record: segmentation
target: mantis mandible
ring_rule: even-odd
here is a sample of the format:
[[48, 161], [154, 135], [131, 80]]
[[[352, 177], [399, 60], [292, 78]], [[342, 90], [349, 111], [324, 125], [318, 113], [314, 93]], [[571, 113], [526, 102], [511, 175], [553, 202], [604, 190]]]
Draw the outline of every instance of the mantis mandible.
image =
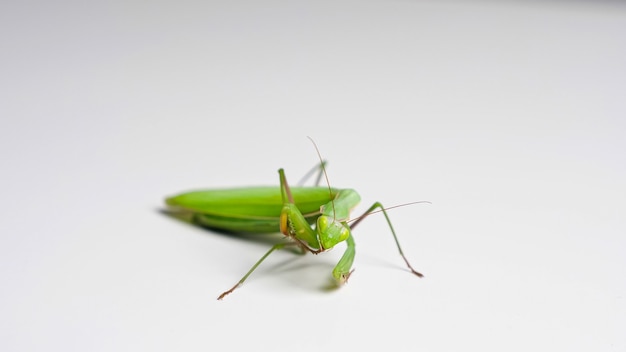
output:
[[[289, 241], [273, 245], [234, 286], [219, 295], [219, 301], [243, 284], [253, 271], [273, 252], [291, 246], [299, 247], [303, 253], [308, 252], [318, 254], [329, 250], [342, 242], [346, 243], [346, 250], [332, 271], [332, 276], [339, 287], [346, 282], [353, 271], [352, 266], [355, 256], [355, 242], [351, 232], [364, 218], [373, 213], [382, 212], [386, 220], [400, 255], [411, 273], [419, 277], [424, 277], [411, 266], [404, 254], [386, 210], [380, 202], [375, 202], [359, 217], [350, 220], [350, 212], [360, 201], [360, 195], [354, 190], [332, 188], [328, 180], [323, 159], [315, 142], [310, 137], [320, 160], [319, 171], [315, 187], [289, 187], [283, 168], [278, 170], [280, 183], [280, 187], [252, 187], [193, 191], [166, 198], [165, 202], [174, 212], [186, 212], [192, 215], [193, 222], [206, 227], [237, 233], [274, 233], [280, 231]], [[326, 179], [327, 187], [318, 186], [322, 172]], [[405, 205], [423, 202], [412, 202]]]

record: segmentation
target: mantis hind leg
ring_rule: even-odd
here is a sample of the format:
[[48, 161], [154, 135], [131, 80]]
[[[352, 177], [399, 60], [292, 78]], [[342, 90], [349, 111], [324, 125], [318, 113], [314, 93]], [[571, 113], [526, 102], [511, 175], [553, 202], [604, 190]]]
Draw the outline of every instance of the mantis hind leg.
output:
[[317, 164], [306, 173], [300, 180], [297, 184], [299, 186], [303, 186], [305, 182], [315, 174], [316, 174], [316, 176], [314, 186], [319, 186], [327, 164], [327, 160], [322, 160], [321, 162]]
[[351, 224], [351, 229], [358, 225], [363, 219], [369, 215], [374, 212], [374, 210], [378, 208], [383, 214], [387, 222], [392, 234], [398, 249], [399, 253], [406, 264], [409, 270], [415, 275], [419, 277], [423, 277], [424, 275], [414, 269], [413, 268], [404, 254], [392, 224], [386, 211], [382, 204], [376, 201], [366, 212], [365, 210], [364, 214], [357, 218], [357, 220]]
[[255, 271], [260, 264], [273, 252], [276, 250], [284, 249], [286, 246], [297, 245], [297, 243], [280, 243], [275, 245], [258, 260], [251, 268], [233, 287], [226, 291], [221, 294], [217, 299], [221, 300], [227, 295], [231, 293], [245, 282], [245, 280], [249, 277], [251, 273]]

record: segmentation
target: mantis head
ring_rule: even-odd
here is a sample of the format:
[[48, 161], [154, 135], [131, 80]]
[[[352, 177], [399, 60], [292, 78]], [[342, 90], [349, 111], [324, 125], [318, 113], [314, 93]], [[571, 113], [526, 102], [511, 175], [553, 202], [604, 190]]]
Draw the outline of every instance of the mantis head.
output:
[[346, 240], [350, 235], [350, 230], [348, 226], [344, 224], [330, 216], [322, 215], [317, 220], [317, 230], [319, 237], [320, 242], [323, 249], [329, 249], [333, 247], [337, 244], [341, 242]]

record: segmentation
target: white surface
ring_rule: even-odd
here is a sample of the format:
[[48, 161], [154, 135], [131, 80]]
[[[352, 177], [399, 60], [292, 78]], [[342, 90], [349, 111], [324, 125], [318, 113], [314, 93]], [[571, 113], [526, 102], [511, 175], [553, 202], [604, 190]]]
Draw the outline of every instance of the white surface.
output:
[[[0, 140], [2, 164], [0, 242], [0, 349], [6, 351], [171, 351], [254, 350], [535, 351], [626, 351], [626, 204], [626, 99], [626, 6], [609, 2], [439, 2], [413, 1], [187, 2], [49, 3], [4, 3], [0, 12], [1, 64]], [[346, 287], [329, 293], [320, 289], [341, 251], [301, 258], [283, 252], [273, 256], [238, 290], [221, 303], [214, 298], [233, 284], [265, 251], [268, 245], [219, 235], [175, 221], [158, 213], [163, 197], [186, 189], [278, 183], [277, 168], [283, 167], [294, 182], [318, 159], [306, 136], [313, 136], [328, 161], [332, 185], [357, 189], [363, 197], [359, 212], [377, 199], [387, 205], [427, 199], [434, 204], [395, 209], [390, 214], [409, 259], [427, 276], [419, 281], [404, 270], [382, 217], [371, 217], [355, 230], [357, 245], [356, 271]]]

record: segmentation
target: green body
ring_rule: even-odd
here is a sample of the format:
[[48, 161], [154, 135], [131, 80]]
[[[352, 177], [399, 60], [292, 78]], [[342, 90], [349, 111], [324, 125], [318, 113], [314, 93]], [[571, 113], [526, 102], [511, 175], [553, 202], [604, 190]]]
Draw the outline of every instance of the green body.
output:
[[[382, 211], [386, 218], [399, 250], [406, 263], [414, 274], [421, 276], [417, 271], [413, 270], [403, 254], [388, 216], [380, 203], [375, 203], [364, 214], [349, 225], [351, 210], [360, 202], [360, 197], [356, 191], [349, 189], [335, 189], [328, 187], [289, 187], [283, 170], [279, 169], [280, 187], [252, 187], [193, 191], [166, 198], [165, 202], [173, 212], [191, 213], [193, 221], [201, 225], [229, 232], [250, 233], [262, 233], [281, 232], [292, 241], [274, 245], [242, 278], [235, 286], [221, 294], [219, 300], [240, 286], [257, 267], [263, 261], [274, 251], [290, 245], [300, 247], [304, 252], [321, 253], [342, 242], [346, 242], [346, 250], [331, 274], [338, 284], [344, 283], [350, 275], [355, 254], [355, 244], [351, 231], [363, 218], [378, 208]], [[319, 170], [324, 171], [323, 161]]]
[[[260, 233], [275, 233], [280, 231], [279, 225], [283, 202], [280, 187], [265, 186], [267, 187], [251, 187], [194, 191], [167, 198], [165, 203], [174, 210], [182, 210], [194, 213], [194, 220], [205, 226], [231, 232]], [[291, 191], [296, 206], [311, 225], [320, 215], [320, 207], [329, 202], [337, 195], [338, 191], [334, 189], [330, 190], [326, 187], [291, 187]]]

